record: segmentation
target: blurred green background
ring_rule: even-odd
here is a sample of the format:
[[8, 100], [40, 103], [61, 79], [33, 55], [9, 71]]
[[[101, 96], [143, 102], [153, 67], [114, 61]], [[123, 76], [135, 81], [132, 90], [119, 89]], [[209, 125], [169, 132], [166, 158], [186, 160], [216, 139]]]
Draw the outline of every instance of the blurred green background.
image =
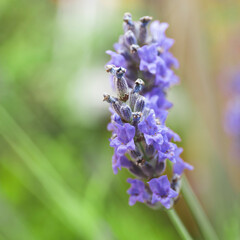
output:
[[[138, 240], [147, 239], [180, 239], [165, 211], [154, 211], [139, 203], [133, 207], [129, 206], [126, 191], [129, 187], [125, 179], [131, 175], [124, 169], [115, 177], [111, 168], [111, 159], [113, 151], [109, 146], [108, 139], [110, 135], [106, 128], [110, 115], [107, 104], [102, 104], [102, 92], [111, 92], [108, 76], [104, 69], [104, 64], [110, 59], [104, 52], [112, 47], [122, 30], [122, 17], [124, 12], [131, 12], [135, 20], [144, 15], [148, 15], [171, 24], [167, 34], [176, 40], [172, 51], [180, 62], [180, 68], [177, 72], [181, 79], [181, 85], [175, 87], [170, 91], [169, 98], [175, 105], [170, 112], [167, 124], [182, 137], [181, 145], [184, 149], [183, 158], [195, 167], [194, 171], [186, 173], [193, 188], [221, 239], [240, 239], [240, 200], [239, 196], [240, 184], [240, 159], [232, 159], [230, 152], [231, 140], [223, 133], [222, 118], [226, 101], [221, 86], [229, 81], [227, 74], [230, 68], [240, 64], [240, 2], [236, 0], [229, 1], [211, 0], [156, 1], [112, 0], [0, 0], [0, 7], [0, 192], [0, 240], [7, 240], [104, 239]], [[177, 203], [176, 209], [194, 239], [202, 239], [198, 228], [183, 198]]]

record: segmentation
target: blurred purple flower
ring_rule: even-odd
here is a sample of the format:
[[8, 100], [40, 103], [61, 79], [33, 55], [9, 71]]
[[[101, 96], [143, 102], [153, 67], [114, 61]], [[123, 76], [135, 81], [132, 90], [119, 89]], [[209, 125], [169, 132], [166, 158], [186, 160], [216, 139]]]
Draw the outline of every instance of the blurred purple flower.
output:
[[225, 120], [225, 129], [227, 133], [233, 136], [239, 136], [240, 134], [240, 95], [239, 98], [231, 99], [233, 100], [229, 101], [228, 106], [226, 113]]

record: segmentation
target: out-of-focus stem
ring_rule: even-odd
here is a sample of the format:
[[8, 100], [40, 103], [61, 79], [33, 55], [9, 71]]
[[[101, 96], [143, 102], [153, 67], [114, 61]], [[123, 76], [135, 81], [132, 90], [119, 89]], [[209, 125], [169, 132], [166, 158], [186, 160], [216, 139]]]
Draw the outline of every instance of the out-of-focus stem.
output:
[[167, 211], [169, 217], [179, 234], [183, 240], [192, 240], [192, 238], [185, 227], [178, 215], [174, 209], [171, 209]]
[[204, 239], [214, 240], [218, 240], [219, 239], [215, 232], [202, 207], [196, 196], [191, 187], [186, 177], [184, 176], [182, 176], [182, 192], [187, 203], [199, 227], [204, 237]]

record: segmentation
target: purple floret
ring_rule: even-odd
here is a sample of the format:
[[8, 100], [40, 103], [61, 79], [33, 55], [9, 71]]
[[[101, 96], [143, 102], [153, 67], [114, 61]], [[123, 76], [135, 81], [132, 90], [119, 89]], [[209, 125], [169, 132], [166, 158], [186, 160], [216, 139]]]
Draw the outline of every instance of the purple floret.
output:
[[173, 85], [177, 84], [178, 82], [179, 84], [179, 79], [174, 73], [171, 69], [167, 69], [166, 72], [167, 73], [163, 76], [160, 74], [156, 74], [155, 84], [160, 88], [162, 89], [166, 89]]
[[161, 54], [161, 58], [165, 61], [166, 66], [169, 68], [173, 67], [177, 69], [178, 67], [179, 69], [179, 64], [178, 60], [174, 57], [172, 53], [168, 52], [165, 52]]
[[118, 169], [121, 170], [121, 168], [130, 168], [132, 165], [130, 161], [124, 156], [120, 156], [116, 154], [114, 154], [112, 158], [112, 166], [114, 174], [117, 174], [118, 173]]
[[166, 37], [165, 32], [169, 25], [168, 23], [160, 23], [159, 21], [155, 21], [150, 25], [150, 29], [153, 39], [153, 41], [157, 43], [157, 46], [162, 48], [164, 53], [166, 51], [167, 51], [171, 48], [174, 43], [174, 40]]
[[148, 99], [147, 103], [147, 107], [154, 110], [156, 117], [157, 118], [159, 119], [161, 124], [164, 125], [167, 117], [168, 116], [168, 112], [167, 109], [171, 108], [172, 104], [168, 101], [166, 100], [165, 95], [165, 94], [157, 89], [156, 88], [154, 92], [153, 90], [153, 94], [152, 96], [150, 95], [146, 98]]
[[131, 184], [130, 190], [129, 188], [127, 192], [130, 195], [129, 200], [129, 205], [131, 206], [135, 204], [138, 201], [143, 203], [150, 200], [151, 197], [149, 193], [146, 191], [144, 182], [140, 181], [142, 180], [134, 179], [130, 179], [130, 178], [126, 181]]
[[[158, 53], [156, 45], [146, 45], [138, 49], [138, 55], [140, 59], [140, 65], [139, 67], [141, 71], [148, 71], [152, 74], [156, 74], [156, 72], [157, 64], [159, 60]], [[162, 64], [164, 64], [163, 62]]]
[[169, 180], [168, 179], [166, 175], [163, 175], [162, 177], [156, 178], [153, 179], [148, 182], [151, 190], [153, 192], [152, 199], [152, 204], [155, 204], [156, 202], [160, 202], [164, 207], [168, 209], [170, 208], [172, 204], [171, 200], [172, 198], [176, 198], [178, 195], [178, 193], [172, 189], [171, 189]]
[[156, 123], [154, 111], [151, 111], [149, 115], [143, 120], [138, 124], [139, 129], [144, 135], [146, 142], [147, 145], [152, 145], [157, 149], [159, 149], [161, 144], [163, 143], [163, 137], [161, 134], [161, 127], [158, 125]]
[[117, 53], [110, 50], [107, 50], [106, 53], [111, 56], [111, 60], [107, 63], [107, 65], [112, 64], [116, 66], [117, 67], [121, 67], [126, 68], [126, 63], [125, 59], [122, 55]]
[[110, 146], [115, 148], [116, 154], [120, 156], [124, 155], [128, 150], [134, 150], [135, 148], [135, 144], [133, 139], [135, 135], [135, 127], [129, 124], [130, 123], [126, 123], [123, 125], [116, 124], [117, 130], [117, 137], [114, 137], [116, 138], [110, 140]]
[[184, 169], [193, 170], [193, 166], [192, 166], [189, 164], [185, 162], [181, 159], [180, 155], [183, 151], [183, 149], [181, 148], [177, 148], [175, 152], [175, 156], [176, 162], [173, 166], [173, 171], [175, 174], [182, 175], [182, 174], [184, 170]]

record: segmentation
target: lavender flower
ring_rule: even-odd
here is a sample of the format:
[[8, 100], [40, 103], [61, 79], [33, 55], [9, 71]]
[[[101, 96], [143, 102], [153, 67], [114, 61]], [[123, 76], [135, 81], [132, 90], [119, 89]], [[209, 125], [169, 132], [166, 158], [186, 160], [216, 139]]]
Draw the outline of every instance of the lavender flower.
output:
[[128, 150], [134, 150], [135, 148], [135, 144], [133, 139], [135, 135], [135, 127], [129, 124], [130, 123], [126, 123], [122, 125], [123, 126], [119, 125], [117, 127], [117, 136], [114, 138], [110, 140], [110, 146], [115, 148], [116, 154], [120, 155], [121, 156], [125, 154]]
[[193, 167], [189, 164], [185, 162], [181, 159], [180, 154], [182, 153], [183, 149], [181, 148], [177, 148], [175, 152], [176, 163], [174, 164], [173, 169], [173, 173], [180, 175], [182, 175], [182, 174], [184, 170], [184, 169], [193, 170]]
[[129, 201], [129, 205], [131, 206], [135, 204], [137, 200], [138, 201], [144, 203], [145, 201], [149, 201], [151, 199], [151, 195], [146, 190], [144, 182], [140, 180], [136, 179], [128, 179], [127, 182], [131, 184], [131, 188], [127, 191], [130, 196]]
[[151, 190], [153, 194], [152, 195], [152, 204], [155, 204], [156, 202], [160, 202], [162, 205], [168, 209], [171, 207], [171, 201], [172, 197], [173, 199], [178, 196], [178, 193], [175, 191], [170, 187], [170, 183], [166, 175], [164, 175], [157, 178], [155, 178], [151, 180], [148, 182]]
[[[180, 137], [165, 125], [165, 123], [168, 113], [168, 109], [173, 106], [166, 98], [166, 92], [171, 85], [178, 83], [178, 78], [170, 67], [178, 67], [178, 62], [169, 51], [174, 42], [172, 39], [166, 37], [165, 32], [169, 24], [156, 21], [150, 24], [152, 17], [144, 16], [137, 22], [133, 21], [130, 13], [125, 13], [123, 20], [124, 35], [120, 36], [118, 43], [114, 44], [114, 48], [117, 52], [107, 51], [111, 58], [110, 62], [106, 65], [106, 69], [111, 75], [111, 81], [117, 96], [117, 98], [104, 93], [104, 100], [110, 104], [110, 110], [112, 114], [111, 121], [108, 126], [108, 130], [112, 131], [112, 136], [110, 140], [110, 146], [114, 148], [114, 154], [112, 160], [113, 170], [115, 174], [123, 168], [127, 168], [137, 179], [127, 179], [131, 186], [127, 193], [130, 195], [129, 204], [133, 205], [138, 201], [146, 204], [152, 207], [161, 206], [168, 208], [172, 207], [180, 191], [181, 176], [184, 169], [192, 169], [193, 167], [183, 161], [180, 157], [182, 150], [173, 141], [180, 141]], [[168, 179], [167, 175], [163, 175], [165, 171], [167, 159], [171, 161], [173, 165], [173, 175], [170, 183]], [[150, 25], [150, 32], [148, 28], [149, 23]]]
[[163, 142], [163, 137], [161, 133], [161, 126], [156, 124], [156, 120], [154, 115], [154, 111], [152, 110], [151, 110], [147, 117], [141, 121], [138, 125], [139, 130], [143, 133], [145, 140], [147, 145], [153, 145], [154, 148], [158, 150], [159, 150]]

